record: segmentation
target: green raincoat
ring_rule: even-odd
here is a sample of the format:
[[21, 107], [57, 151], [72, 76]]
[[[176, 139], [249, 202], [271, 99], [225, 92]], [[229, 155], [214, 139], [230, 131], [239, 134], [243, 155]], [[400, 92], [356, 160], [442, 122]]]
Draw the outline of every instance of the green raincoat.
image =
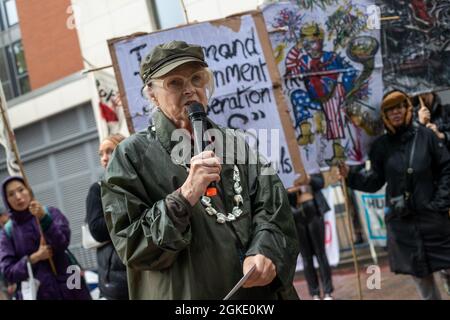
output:
[[[277, 175], [260, 175], [261, 164], [238, 164], [244, 201], [241, 207], [244, 213], [235, 221], [222, 224], [216, 223], [216, 217], [208, 215], [199, 201], [192, 208], [189, 203], [177, 190], [182, 186], [188, 175], [184, 167], [171, 161], [170, 153], [177, 142], [171, 141], [171, 135], [176, 126], [160, 111], [156, 111], [153, 117], [154, 127], [136, 134], [119, 144], [112, 156], [102, 187], [102, 200], [108, 228], [119, 255], [127, 267], [130, 299], [223, 299], [243, 275], [242, 264], [246, 256], [261, 254], [271, 259], [276, 267], [277, 276], [271, 284], [263, 287], [242, 288], [231, 298], [236, 299], [261, 299], [298, 298], [292, 284], [299, 250], [294, 222], [285, 190]], [[220, 197], [213, 197], [213, 206], [223, 212], [231, 212], [233, 205], [233, 164], [223, 164], [218, 188]], [[224, 133], [238, 139], [236, 134], [229, 130], [219, 129]]]

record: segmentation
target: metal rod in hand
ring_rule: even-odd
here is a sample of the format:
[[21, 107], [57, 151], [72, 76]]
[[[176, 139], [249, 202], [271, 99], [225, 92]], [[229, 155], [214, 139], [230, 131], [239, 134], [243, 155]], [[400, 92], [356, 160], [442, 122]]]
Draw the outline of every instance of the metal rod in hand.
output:
[[347, 188], [346, 182], [344, 177], [342, 177], [341, 181], [344, 194], [344, 201], [345, 209], [347, 217], [347, 221], [349, 233], [352, 252], [353, 259], [354, 263], [354, 268], [356, 273], [357, 279], [357, 283], [359, 299], [362, 300], [363, 298], [362, 294], [361, 283], [359, 267], [355, 249], [354, 245], [353, 232], [352, 221], [351, 221], [349, 208]]
[[[4, 127], [7, 131], [9, 140], [16, 162], [17, 163], [23, 179], [26, 187], [29, 191], [32, 199], [34, 199], [34, 195], [29, 183], [26, 175], [24, 169], [23, 164], [20, 158], [16, 142], [15, 137], [10, 127], [8, 119], [6, 113], [7, 108], [6, 103], [3, 99], [4, 95], [0, 95], [0, 111]], [[46, 245], [45, 239], [40, 223], [38, 216], [36, 219], [40, 235], [40, 243]], [[49, 262], [51, 267], [54, 274], [57, 275], [56, 269], [52, 257], [49, 257]]]
[[189, 24], [189, 20], [186, 7], [184, 1], [185, 0], [180, 0], [183, 10], [185, 16], [186, 24]]
[[108, 65], [100, 67], [88, 69], [82, 71], [82, 73], [83, 75], [88, 73], [102, 70], [113, 67], [112, 63], [111, 65]]

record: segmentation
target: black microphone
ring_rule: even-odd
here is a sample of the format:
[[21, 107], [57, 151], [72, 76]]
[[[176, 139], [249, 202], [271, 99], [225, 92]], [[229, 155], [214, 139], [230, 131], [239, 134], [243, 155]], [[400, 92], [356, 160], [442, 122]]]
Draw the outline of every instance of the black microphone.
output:
[[[193, 132], [194, 144], [194, 154], [197, 155], [204, 150], [205, 146], [203, 139], [204, 129], [206, 129], [206, 114], [204, 106], [200, 103], [194, 102], [187, 107], [187, 111], [191, 124]], [[217, 195], [217, 189], [216, 184], [213, 180], [209, 185], [206, 190], [205, 195], [210, 197]]]

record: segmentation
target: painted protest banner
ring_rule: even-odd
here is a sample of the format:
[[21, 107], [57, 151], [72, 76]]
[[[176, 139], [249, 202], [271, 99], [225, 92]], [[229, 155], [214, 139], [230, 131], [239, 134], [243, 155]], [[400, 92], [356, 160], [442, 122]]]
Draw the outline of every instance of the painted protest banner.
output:
[[[321, 190], [327, 200], [328, 204], [331, 209], [324, 215], [325, 233], [325, 249], [330, 266], [337, 266], [339, 262], [340, 256], [339, 245], [339, 241], [336, 226], [336, 218], [334, 210], [335, 197], [335, 193], [332, 186]], [[303, 270], [303, 263], [302, 259], [301, 254], [298, 256], [296, 270]], [[314, 256], [314, 265], [318, 268], [318, 263], [316, 258]]]
[[364, 229], [368, 240], [373, 244], [377, 246], [386, 246], [386, 228], [384, 220], [385, 210], [385, 189], [384, 187], [376, 193], [367, 193], [356, 191], [354, 191], [358, 206], [358, 210], [360, 217], [360, 221], [364, 221]]
[[297, 143], [301, 149], [303, 163], [307, 172], [317, 172], [342, 160], [346, 160], [348, 164], [359, 164], [364, 161], [371, 142], [383, 130], [379, 115], [379, 107], [382, 96], [382, 65], [379, 30], [369, 30], [367, 26], [369, 8], [374, 1], [338, 1], [332, 0], [322, 1], [314, 0], [276, 3], [265, 6], [263, 12], [279, 71], [283, 78], [283, 88], [296, 131]]
[[387, 0], [377, 0], [382, 16], [400, 18], [382, 21], [383, 60], [384, 64], [383, 76], [385, 87], [400, 89], [411, 95], [416, 95], [421, 93], [448, 89], [450, 84], [450, 0], [399, 0], [395, 1]]
[[[181, 40], [202, 46], [210, 69], [213, 70], [216, 90], [209, 103], [208, 116], [216, 123], [229, 128], [250, 129], [277, 129], [279, 137], [267, 133], [268, 145], [263, 148], [260, 144], [259, 151], [276, 165], [280, 177], [286, 187], [292, 186], [294, 181], [303, 171], [300, 155], [296, 143], [295, 134], [281, 88], [281, 79], [275, 64], [268, 36], [261, 13], [256, 11], [219, 20], [193, 24], [147, 34], [137, 34], [108, 41], [115, 71], [117, 76], [123, 102], [128, 111], [131, 129], [136, 131], [146, 128], [151, 114], [151, 108], [141, 92], [142, 82], [139, 76], [139, 64], [148, 52], [156, 45], [173, 40]], [[261, 135], [260, 141], [267, 140]]]
[[4, 147], [6, 167], [9, 175], [12, 176], [22, 176], [21, 169], [19, 163], [20, 162], [19, 155], [15, 151], [15, 147], [16, 143], [14, 133], [11, 129], [8, 112], [7, 102], [4, 93], [2, 84], [0, 79], [0, 144]]

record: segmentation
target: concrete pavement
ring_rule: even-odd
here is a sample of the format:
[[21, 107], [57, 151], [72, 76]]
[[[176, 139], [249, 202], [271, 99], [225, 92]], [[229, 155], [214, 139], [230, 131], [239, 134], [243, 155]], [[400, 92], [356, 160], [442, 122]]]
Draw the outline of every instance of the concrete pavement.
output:
[[[367, 281], [374, 273], [367, 273], [368, 267], [372, 264], [371, 261], [364, 263], [360, 263], [360, 275], [363, 299], [366, 300], [419, 300], [420, 298], [417, 292], [413, 281], [409, 275], [397, 275], [389, 271], [388, 260], [384, 258], [379, 261], [380, 279], [380, 289], [369, 289], [367, 285]], [[353, 264], [348, 264], [342, 267], [333, 268], [333, 283], [335, 290], [333, 295], [336, 300], [355, 300], [359, 299], [356, 276], [353, 268]], [[307, 300], [311, 300], [307, 288], [306, 282], [302, 273], [298, 273], [295, 278], [294, 285], [301, 299]], [[443, 287], [440, 275], [435, 274], [435, 278], [441, 291], [442, 300], [450, 300], [450, 296], [445, 293]], [[372, 280], [369, 284], [375, 284]]]

